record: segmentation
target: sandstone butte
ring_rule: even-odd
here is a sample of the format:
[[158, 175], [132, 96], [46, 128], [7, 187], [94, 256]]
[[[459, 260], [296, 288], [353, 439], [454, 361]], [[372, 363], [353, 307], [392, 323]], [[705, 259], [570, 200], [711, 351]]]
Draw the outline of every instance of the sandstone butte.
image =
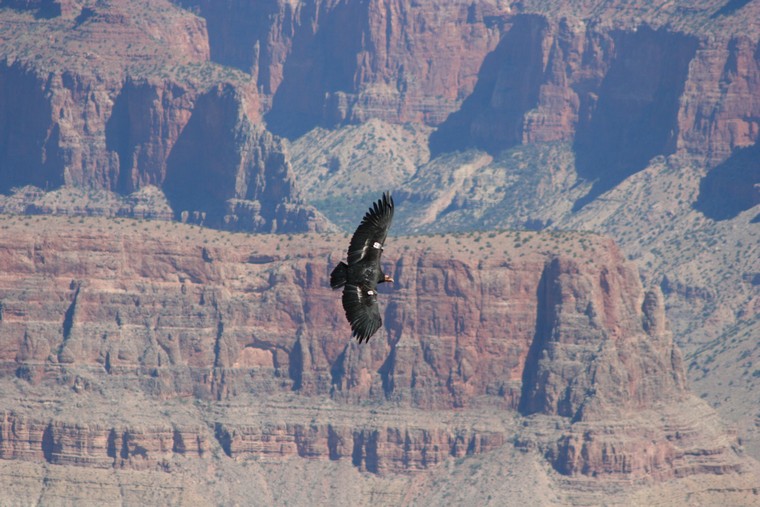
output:
[[[758, 501], [758, 467], [708, 405], [687, 392], [680, 354], [665, 321], [662, 294], [642, 287], [637, 272], [609, 238], [584, 233], [497, 232], [467, 235], [390, 238], [384, 260], [398, 283], [381, 294], [385, 327], [364, 347], [350, 341], [339, 298], [328, 286], [330, 268], [344, 253], [341, 235], [254, 235], [220, 232], [183, 224], [126, 219], [1, 216], [0, 228], [0, 482], [18, 504], [37, 497], [42, 504], [70, 501], [153, 501], [176, 503], [244, 501], [256, 493], [264, 504], [298, 500], [287, 480], [313, 485], [311, 501], [323, 494], [339, 503], [421, 503], [439, 473], [451, 481], [469, 463], [487, 468], [505, 459], [510, 475], [531, 466], [528, 478], [543, 477], [548, 485], [540, 495], [552, 495], [562, 504], [620, 500], [693, 498], [742, 505]], [[531, 487], [496, 475], [490, 477], [530, 495]], [[336, 485], [353, 477], [356, 483], [341, 492]]]

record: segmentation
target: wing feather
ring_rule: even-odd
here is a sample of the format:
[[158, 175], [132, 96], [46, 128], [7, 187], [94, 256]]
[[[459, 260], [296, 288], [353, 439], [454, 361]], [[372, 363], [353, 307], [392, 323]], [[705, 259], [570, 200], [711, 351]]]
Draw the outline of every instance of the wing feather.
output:
[[366, 341], [382, 326], [382, 320], [377, 301], [377, 292], [365, 285], [358, 285], [347, 284], [344, 288], [342, 301], [346, 316], [351, 326], [353, 336], [357, 338], [359, 342]]
[[394, 201], [387, 191], [384, 196], [372, 205], [357, 228], [350, 242], [348, 253], [348, 264], [351, 265], [364, 260], [379, 262], [385, 240], [392, 221], [394, 210]]

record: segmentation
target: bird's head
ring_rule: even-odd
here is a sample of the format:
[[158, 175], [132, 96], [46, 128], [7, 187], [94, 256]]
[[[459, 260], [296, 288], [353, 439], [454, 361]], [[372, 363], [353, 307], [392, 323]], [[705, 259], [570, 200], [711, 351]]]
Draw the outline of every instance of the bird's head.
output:
[[390, 276], [386, 274], [384, 277], [383, 281], [385, 282], [389, 282], [393, 283], [394, 281], [394, 279]]

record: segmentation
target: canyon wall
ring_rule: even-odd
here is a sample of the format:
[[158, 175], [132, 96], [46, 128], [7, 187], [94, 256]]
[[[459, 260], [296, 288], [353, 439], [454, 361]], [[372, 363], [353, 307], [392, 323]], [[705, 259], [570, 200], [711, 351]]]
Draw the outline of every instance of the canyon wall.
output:
[[[645, 167], [655, 156], [686, 155], [711, 168], [727, 160], [736, 150], [754, 146], [759, 135], [760, 53], [757, 32], [743, 22], [757, 9], [752, 4], [718, 17], [707, 3], [691, 7], [668, 6], [656, 13], [638, 4], [635, 10], [591, 9], [584, 3], [567, 10], [525, 2], [513, 7], [499, 1], [410, 3], [405, 1], [337, 2], [272, 0], [244, 6], [194, 0], [172, 3], [147, 0], [126, 6], [61, 1], [59, 14], [41, 16], [44, 3], [16, 3], [2, 12], [4, 50], [0, 67], [0, 193], [29, 184], [47, 191], [64, 185], [107, 190], [122, 195], [169, 181], [170, 204], [177, 218], [195, 219], [216, 226], [260, 231], [324, 229], [328, 224], [302, 201], [294, 185], [285, 148], [273, 134], [294, 138], [318, 126], [330, 127], [376, 119], [396, 123], [424, 123], [438, 128], [430, 138], [431, 154], [474, 147], [495, 153], [519, 144], [572, 142], [578, 175], [595, 184], [589, 194], [575, 205], [577, 209]], [[735, 191], [754, 184], [754, 174], [744, 170]], [[742, 197], [741, 210], [758, 203], [757, 193]], [[716, 205], [709, 190], [702, 197], [705, 209]], [[189, 173], [206, 175], [179, 185]], [[213, 181], [207, 200], [196, 198]], [[717, 175], [718, 185], [730, 185], [731, 179]], [[264, 215], [274, 205], [280, 211]]]
[[473, 88], [482, 58], [495, 47], [501, 35], [501, 16], [511, 11], [505, 2], [481, 1], [470, 4], [442, 1], [418, 3], [397, 0], [361, 2], [314, 1], [294, 2], [271, 0], [228, 10], [216, 2], [201, 0], [181, 0], [179, 4], [195, 10], [207, 20], [212, 60], [252, 73], [263, 95], [272, 98], [267, 121], [273, 131], [295, 137], [320, 124], [336, 125], [345, 122], [362, 122], [374, 117], [393, 122], [440, 123]]
[[[328, 287], [327, 276], [339, 253], [326, 251], [322, 237], [300, 236], [281, 242], [273, 238], [247, 240], [250, 246], [242, 251], [197, 242], [201, 231], [189, 232], [185, 241], [166, 241], [157, 223], [154, 234], [117, 233], [112, 237], [65, 230], [3, 238], [2, 262], [9, 285], [37, 283], [35, 291], [9, 290], [2, 298], [3, 359], [28, 366], [33, 378], [58, 365], [73, 365], [115, 372], [153, 371], [164, 396], [205, 393], [208, 398], [225, 399], [247, 384], [281, 382], [281, 388], [309, 395], [327, 395], [352, 403], [389, 400], [424, 409], [449, 409], [476, 404], [483, 395], [503, 408], [518, 409], [522, 393], [524, 411], [575, 417], [582, 397], [589, 404], [594, 389], [611, 405], [634, 409], [661, 399], [674, 399], [685, 393], [679, 356], [665, 327], [660, 293], [644, 293], [637, 275], [610, 240], [592, 238], [589, 247], [598, 257], [552, 259], [529, 248], [516, 250], [508, 233], [494, 234], [487, 251], [494, 257], [472, 262], [461, 256], [466, 247], [407, 250], [411, 240], [402, 241], [403, 255], [388, 254], [389, 271], [400, 281], [390, 290], [383, 308], [385, 327], [367, 347], [346, 344], [340, 298]], [[630, 375], [625, 394], [581, 351], [584, 346], [594, 349], [595, 360], [605, 363], [609, 376]], [[577, 365], [582, 371], [553, 370], [563, 360]], [[653, 380], [644, 375], [639, 360], [646, 363]], [[501, 247], [524, 254], [520, 256], [499, 253]], [[261, 375], [248, 376], [248, 367], [257, 367]], [[579, 356], [564, 358], [563, 346]], [[546, 241], [562, 242], [549, 234]]]
[[[176, 219], [223, 228], [270, 232], [307, 231], [330, 226], [314, 209], [305, 204], [296, 190], [284, 145], [262, 127], [257, 89], [243, 78], [208, 62], [208, 42], [203, 21], [178, 8], [149, 1], [145, 5], [116, 7], [108, 5], [81, 6], [75, 14], [55, 16], [48, 21], [32, 21], [31, 15], [7, 9], [3, 16], [5, 54], [0, 66], [0, 192], [8, 193], [28, 185], [48, 191], [63, 187], [81, 188], [127, 196], [151, 186], [163, 190]], [[62, 51], [30, 60], [27, 53], [39, 50], [33, 37], [46, 27], [54, 49]], [[20, 34], [25, 25], [34, 27], [30, 34]], [[156, 19], [149, 19], [152, 9], [159, 9]], [[17, 38], [26, 43], [14, 48]], [[117, 209], [105, 210], [116, 215]]]
[[[0, 1], [0, 194], [0, 208], [17, 213], [101, 214], [171, 218], [188, 224], [48, 217], [0, 218], [0, 461], [96, 474], [98, 470], [168, 474], [194, 462], [219, 473], [231, 463], [338, 463], [379, 478], [416, 473], [466, 457], [518, 453], [537, 459], [536, 467], [588, 492], [631, 482], [664, 485], [683, 478], [757, 495], [733, 482], [757, 470], [732, 432], [686, 389], [681, 357], [666, 323], [661, 291], [643, 287], [636, 270], [608, 238], [568, 233], [480, 233], [474, 236], [395, 238], [384, 259], [398, 283], [382, 290], [383, 329], [364, 347], [350, 341], [338, 296], [326, 283], [330, 269], [345, 253], [332, 236], [309, 235], [251, 236], [213, 232], [197, 225], [258, 232], [330, 231], [332, 226], [299, 195], [283, 136], [374, 119], [436, 127], [429, 144], [432, 155], [474, 147], [493, 153], [521, 144], [564, 143], [573, 147], [577, 175], [596, 183], [582, 205], [646, 167], [653, 158], [675, 154], [707, 169], [696, 208], [719, 221], [760, 203], [753, 155], [757, 152], [760, 82], [757, 2], [718, 9], [710, 2], [668, 2], [655, 13], [648, 2], [540, 2], [268, 1], [245, 4], [199, 0], [118, 2]], [[72, 188], [107, 198], [101, 203], [70, 201]]]
[[[176, 456], [204, 458], [219, 450], [233, 460], [300, 458], [335, 461], [348, 460], [358, 469], [379, 474], [422, 471], [449, 458], [484, 453], [508, 444], [540, 451], [559, 474], [587, 477], [601, 475], [641, 477], [655, 466], [659, 479], [720, 470], [740, 474], [743, 462], [735, 441], [715, 420], [704, 428], [676, 408], [685, 406], [708, 417], [710, 410], [687, 393], [680, 356], [665, 322], [661, 293], [643, 290], [636, 272], [608, 238], [566, 233], [492, 234], [478, 257], [458, 238], [394, 238], [386, 260], [397, 283], [382, 292], [383, 329], [363, 346], [351, 341], [338, 296], [327, 284], [329, 270], [342, 254], [318, 235], [254, 236], [214, 232], [180, 224], [107, 221], [37, 217], [33, 226], [24, 218], [4, 219], [0, 251], [0, 334], [0, 369], [8, 397], [19, 390], [39, 392], [20, 405], [4, 398], [0, 432], [0, 458], [105, 468], [160, 469]], [[707, 458], [695, 463], [686, 449], [708, 445]], [[520, 431], [510, 422], [522, 415], [533, 422]], [[86, 421], [76, 415], [82, 406], [91, 407]]]
[[[177, 2], [207, 19], [212, 60], [250, 72], [257, 83], [269, 130], [294, 139], [316, 126], [331, 127], [377, 119], [394, 123], [424, 123], [438, 128], [430, 137], [430, 155], [471, 148], [483, 149], [494, 154], [519, 144], [572, 143], [578, 175], [595, 183], [587, 195], [575, 203], [575, 211], [648, 166], [653, 158], [677, 154], [691, 159], [710, 170], [758, 142], [760, 126], [757, 120], [760, 89], [759, 8], [753, 3], [718, 10], [711, 2], [674, 2], [654, 9], [645, 2], [614, 4], [523, 2], [515, 4], [486, 0], [464, 4], [445, 2], [410, 3], [402, 0], [358, 2], [307, 1], [292, 3], [277, 0], [228, 10], [216, 2], [185, 0]], [[745, 169], [728, 178], [721, 169], [706, 185], [727, 187], [741, 212], [760, 202], [760, 194], [746, 191], [756, 183], [756, 173]], [[723, 203], [708, 189], [701, 195], [701, 209], [709, 210]]]
[[[597, 133], [608, 137], [594, 142], [594, 148], [614, 144], [624, 152], [616, 162], [635, 156], [632, 165], [641, 165], [655, 155], [672, 153], [677, 149], [721, 161], [734, 149], [757, 141], [758, 38], [751, 21], [756, 5], [718, 15], [707, 1], [684, 7], [678, 2], [655, 11], [642, 4], [593, 6], [578, 2], [563, 6], [523, 2], [513, 7], [505, 2], [481, 0], [468, 5], [445, 2], [411, 3], [404, 1], [338, 2], [307, 1], [294, 3], [274, 0], [236, 10], [226, 9], [216, 3], [198, 0], [179, 1], [207, 20], [212, 60], [252, 73], [268, 103], [270, 122], [276, 130], [287, 117], [298, 119], [298, 125], [284, 125], [305, 132], [310, 126], [381, 119], [393, 122], [417, 122], [454, 127], [462, 145], [497, 150], [516, 144], [580, 138], [579, 146], [592, 141]], [[630, 138], [645, 134], [646, 150], [624, 145]], [[621, 125], [614, 118], [627, 118]]]

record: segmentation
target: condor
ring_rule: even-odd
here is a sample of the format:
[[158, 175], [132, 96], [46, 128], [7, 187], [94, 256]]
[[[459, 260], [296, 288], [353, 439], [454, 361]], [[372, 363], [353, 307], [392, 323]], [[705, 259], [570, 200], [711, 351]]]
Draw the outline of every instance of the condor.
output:
[[342, 304], [347, 318], [351, 326], [352, 334], [360, 343], [365, 342], [381, 327], [382, 321], [377, 300], [377, 284], [385, 282], [394, 282], [391, 277], [383, 273], [380, 262], [384, 243], [393, 218], [394, 202], [388, 191], [367, 212], [351, 239], [348, 251], [347, 263], [341, 262], [335, 267], [330, 276], [330, 284], [333, 289], [343, 288]]

